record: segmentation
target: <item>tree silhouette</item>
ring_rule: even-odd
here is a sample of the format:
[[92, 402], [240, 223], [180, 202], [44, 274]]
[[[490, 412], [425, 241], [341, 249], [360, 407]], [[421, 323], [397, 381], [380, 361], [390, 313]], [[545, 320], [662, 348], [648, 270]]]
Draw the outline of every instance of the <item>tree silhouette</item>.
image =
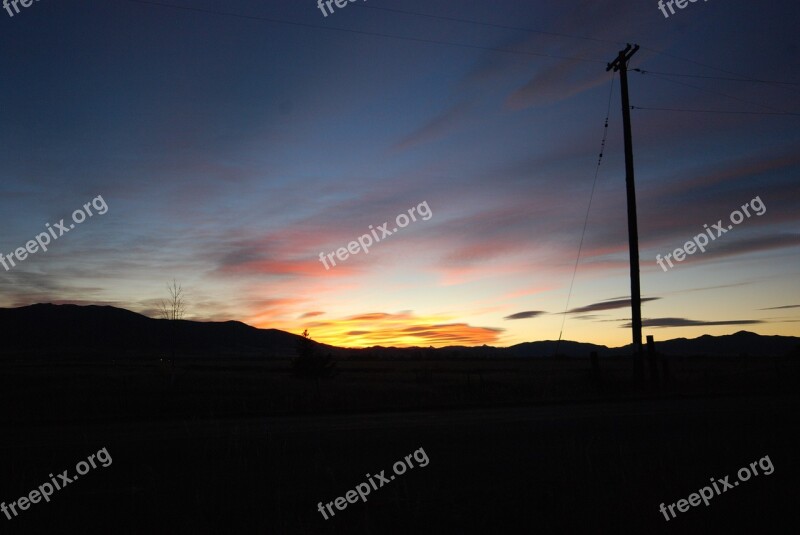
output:
[[[179, 335], [179, 324], [176, 320], [182, 320], [185, 314], [186, 305], [185, 302], [185, 295], [181, 285], [180, 286], [174, 278], [172, 283], [167, 285], [169, 294], [169, 298], [163, 299], [159, 302], [159, 308], [160, 316], [166, 320], [170, 320], [167, 326], [167, 335], [171, 354], [171, 358], [167, 360], [166, 364], [169, 369], [174, 371], [174, 362]], [[174, 373], [171, 379], [174, 382]]]
[[335, 371], [335, 363], [330, 353], [324, 355], [320, 354], [317, 343], [312, 340], [307, 330], [303, 330], [302, 337], [298, 341], [296, 349], [298, 355], [292, 359], [291, 363], [293, 371], [296, 376], [315, 377], [328, 377], [333, 375]]
[[159, 304], [159, 309], [161, 317], [168, 320], [182, 320], [185, 314], [185, 297], [181, 284], [180, 286], [174, 278], [172, 282], [173, 283], [166, 285], [170, 295], [168, 299], [162, 299]]

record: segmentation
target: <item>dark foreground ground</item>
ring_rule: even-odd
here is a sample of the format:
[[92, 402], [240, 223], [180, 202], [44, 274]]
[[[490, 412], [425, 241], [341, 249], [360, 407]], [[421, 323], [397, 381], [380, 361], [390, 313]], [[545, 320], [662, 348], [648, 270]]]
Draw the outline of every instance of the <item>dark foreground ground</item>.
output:
[[[623, 374], [597, 382], [581, 363], [544, 364], [502, 373], [500, 363], [477, 382], [439, 362], [439, 372], [424, 372], [435, 364], [406, 363], [381, 372], [347, 371], [319, 385], [264, 371], [222, 371], [207, 385], [209, 370], [188, 371], [177, 380], [171, 371], [90, 365], [49, 368], [6, 364], [2, 374], [3, 423], [0, 432], [0, 499], [7, 505], [67, 469], [72, 477], [77, 463], [105, 447], [114, 462], [106, 468], [99, 467], [10, 520], [0, 514], [1, 533], [332, 533], [351, 534], [384, 533], [800, 533], [800, 503], [795, 482], [800, 481], [800, 398], [797, 394], [797, 365], [789, 361], [699, 362], [674, 368], [673, 386], [631, 388]], [[430, 464], [414, 468], [325, 521], [316, 503], [333, 501], [381, 470], [393, 475], [392, 464], [422, 447]], [[732, 484], [739, 469], [768, 455], [775, 472], [756, 476], [667, 522], [658, 510], [660, 502], [673, 503], [728, 475]], [[341, 402], [339, 390], [363, 394], [369, 412], [357, 411], [358, 396]], [[265, 391], [252, 388], [253, 376], [265, 386]]]

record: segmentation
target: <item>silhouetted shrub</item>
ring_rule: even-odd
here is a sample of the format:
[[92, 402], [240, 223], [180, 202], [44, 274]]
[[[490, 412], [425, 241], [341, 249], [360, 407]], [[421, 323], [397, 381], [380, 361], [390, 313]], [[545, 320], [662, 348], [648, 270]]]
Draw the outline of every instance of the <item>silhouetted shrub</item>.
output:
[[297, 356], [292, 359], [291, 364], [294, 375], [300, 377], [329, 377], [335, 374], [335, 362], [331, 354], [322, 355], [318, 350], [317, 344], [311, 339], [307, 330], [304, 330], [303, 337], [298, 341], [297, 348]]

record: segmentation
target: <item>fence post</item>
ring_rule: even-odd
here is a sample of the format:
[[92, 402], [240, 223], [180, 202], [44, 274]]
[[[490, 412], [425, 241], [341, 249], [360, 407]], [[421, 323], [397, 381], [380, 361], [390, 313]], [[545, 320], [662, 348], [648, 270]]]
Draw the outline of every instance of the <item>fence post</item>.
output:
[[657, 360], [657, 354], [655, 350], [654, 341], [653, 335], [646, 335], [647, 345], [647, 350], [650, 370], [651, 380], [655, 383], [659, 383], [660, 379]]

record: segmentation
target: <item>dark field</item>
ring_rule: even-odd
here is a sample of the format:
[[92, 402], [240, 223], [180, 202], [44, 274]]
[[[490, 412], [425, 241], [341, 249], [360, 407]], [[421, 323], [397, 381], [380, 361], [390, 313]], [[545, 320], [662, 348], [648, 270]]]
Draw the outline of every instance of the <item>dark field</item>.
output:
[[[74, 472], [76, 463], [105, 447], [114, 462], [107, 468], [99, 467], [11, 520], [0, 516], [3, 532], [23, 533], [473, 533], [796, 533], [800, 525], [795, 482], [800, 474], [797, 452], [800, 439], [798, 364], [789, 359], [684, 359], [670, 360], [671, 381], [635, 387], [628, 359], [602, 359], [600, 377], [593, 376], [587, 359], [340, 362], [337, 377], [317, 380], [293, 378], [284, 363], [180, 363], [175, 366], [117, 361], [114, 365], [63, 362], [60, 366], [4, 363], [0, 381], [4, 409], [0, 447], [4, 467], [0, 499], [9, 504], [49, 480], [48, 473]], [[713, 477], [719, 479], [769, 455], [775, 472], [755, 477], [667, 522], [657, 508], [695, 493]], [[413, 468], [387, 485], [324, 521], [316, 503], [332, 501], [382, 469], [391, 475], [393, 463], [423, 447], [430, 464]]]
[[287, 360], [179, 360], [172, 364], [155, 359], [105, 360], [93, 362], [70, 360], [38, 362], [30, 358], [0, 361], [0, 390], [4, 399], [19, 407], [0, 416], [2, 423], [77, 422], [231, 417], [293, 414], [478, 407], [580, 401], [669, 397], [795, 393], [800, 382], [800, 359], [793, 357], [755, 358], [691, 357], [670, 357], [668, 361], [669, 377], [656, 385], [647, 380], [640, 388], [633, 383], [630, 358], [601, 358], [599, 375], [594, 377], [588, 358], [536, 359], [466, 359], [338, 360], [338, 376], [318, 380], [292, 377]]

